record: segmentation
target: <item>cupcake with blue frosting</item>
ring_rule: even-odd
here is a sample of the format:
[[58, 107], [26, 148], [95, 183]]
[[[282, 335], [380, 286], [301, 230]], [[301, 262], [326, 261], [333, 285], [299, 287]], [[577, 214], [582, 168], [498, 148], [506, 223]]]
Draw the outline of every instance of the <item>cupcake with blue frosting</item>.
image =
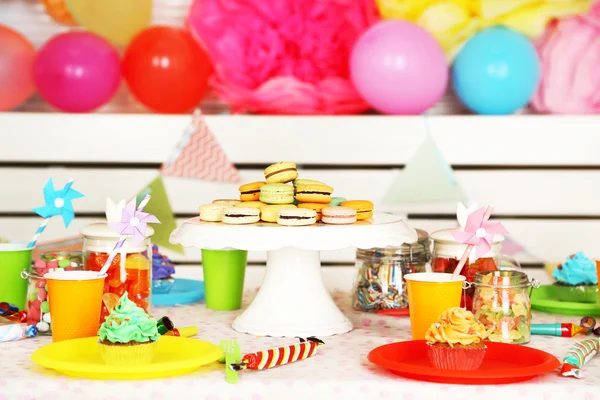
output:
[[595, 303], [599, 301], [598, 290], [598, 278], [595, 263], [584, 254], [581, 251], [568, 257], [566, 261], [556, 267], [553, 272], [553, 277], [556, 281], [554, 285], [555, 296], [558, 300], [568, 302], [591, 303]]

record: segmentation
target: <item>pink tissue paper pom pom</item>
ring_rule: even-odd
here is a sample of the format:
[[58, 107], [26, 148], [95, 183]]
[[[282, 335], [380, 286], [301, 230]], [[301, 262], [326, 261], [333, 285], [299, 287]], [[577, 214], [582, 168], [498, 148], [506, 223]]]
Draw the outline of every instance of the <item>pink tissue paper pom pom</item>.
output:
[[532, 100], [532, 106], [536, 111], [544, 113], [569, 114], [585, 114], [600, 113], [600, 2], [596, 2], [587, 14], [553, 22], [536, 44], [542, 67], [542, 76], [540, 85]]
[[372, 24], [379, 19], [374, 0], [196, 0], [192, 5], [187, 23], [193, 35], [205, 48], [212, 60], [215, 70], [211, 82], [217, 94], [237, 112], [250, 112], [266, 114], [348, 114], [362, 112], [369, 108], [352, 85], [349, 72], [349, 55], [356, 39]]

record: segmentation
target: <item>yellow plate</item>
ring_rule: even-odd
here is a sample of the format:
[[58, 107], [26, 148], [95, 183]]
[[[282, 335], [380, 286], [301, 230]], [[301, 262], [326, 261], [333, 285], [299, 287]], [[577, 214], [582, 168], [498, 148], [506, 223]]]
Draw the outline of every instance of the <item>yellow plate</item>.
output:
[[93, 337], [63, 341], [41, 347], [32, 354], [32, 361], [44, 367], [53, 369], [62, 374], [70, 376], [92, 379], [131, 380], [161, 378], [186, 374], [195, 370], [204, 365], [218, 360], [223, 354], [219, 347], [211, 343], [194, 339], [178, 337], [162, 336], [157, 343], [156, 355], [152, 363], [138, 366], [117, 366], [104, 364], [100, 356], [98, 338]]

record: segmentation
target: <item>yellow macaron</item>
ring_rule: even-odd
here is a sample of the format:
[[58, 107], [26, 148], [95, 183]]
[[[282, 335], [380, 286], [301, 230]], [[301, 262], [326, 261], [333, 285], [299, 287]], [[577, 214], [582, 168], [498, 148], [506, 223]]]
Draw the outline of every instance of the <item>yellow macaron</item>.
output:
[[239, 187], [240, 195], [240, 201], [258, 201], [260, 197], [260, 189], [266, 182], [252, 182]]
[[313, 210], [317, 213], [316, 220], [316, 221], [320, 221], [322, 217], [322, 215], [321, 210], [324, 208], [329, 206], [328, 204], [324, 203], [300, 203], [299, 205], [298, 203], [298, 208], [312, 209]]
[[277, 205], [266, 205], [260, 209], [261, 213], [261, 220], [267, 222], [271, 222], [276, 223], [278, 219], [280, 210], [286, 208], [296, 208], [296, 206], [289, 204], [281, 204]]
[[296, 192], [295, 199], [300, 202], [311, 203], [318, 203], [329, 204], [331, 201], [331, 195], [333, 192], [333, 188], [329, 186], [322, 184], [309, 184], [307, 185], [300, 185], [296, 187]]
[[295, 163], [291, 162], [278, 162], [280, 163], [273, 164], [266, 168], [264, 171], [265, 178], [267, 183], [286, 183], [295, 180], [298, 176], [297, 168]]
[[367, 220], [373, 216], [373, 202], [366, 200], [349, 200], [341, 203], [340, 205], [343, 207], [347, 207], [354, 208], [357, 212], [357, 220]]
[[234, 205], [234, 207], [248, 207], [260, 209], [268, 204], [258, 201], [244, 201]]

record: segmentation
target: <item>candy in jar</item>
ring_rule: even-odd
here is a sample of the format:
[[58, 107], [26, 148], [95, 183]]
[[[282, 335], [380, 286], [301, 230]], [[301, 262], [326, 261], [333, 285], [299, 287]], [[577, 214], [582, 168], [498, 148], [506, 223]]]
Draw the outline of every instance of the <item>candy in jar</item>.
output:
[[23, 271], [21, 276], [29, 280], [27, 295], [27, 324], [30, 326], [35, 326], [39, 335], [47, 335], [51, 334], [51, 314], [49, 305], [48, 290], [44, 275], [49, 272], [58, 269], [62, 269], [66, 271], [74, 271], [83, 269], [82, 261], [83, 259], [81, 252], [50, 252], [41, 254], [40, 259], [35, 261], [30, 271]]
[[523, 344], [530, 342], [531, 328], [531, 309], [530, 296], [528, 292], [530, 288], [539, 287], [539, 283], [535, 280], [530, 280], [525, 273], [518, 271], [496, 271], [492, 272], [477, 272], [474, 282], [473, 312], [477, 321], [485, 326], [487, 340], [495, 342]]
[[[151, 266], [152, 252], [150, 238], [154, 231], [149, 225], [146, 229], [146, 236], [140, 244], [134, 246], [129, 238], [124, 243], [112, 261], [107, 271], [104, 286], [104, 293], [111, 293], [120, 297], [127, 291], [128, 298], [138, 306], [148, 313], [151, 302], [151, 290], [152, 270]], [[86, 226], [81, 232], [84, 237], [83, 257], [85, 270], [100, 271], [103, 267], [120, 237], [111, 226], [105, 223], [97, 223]], [[101, 322], [109, 315], [109, 310], [102, 303]]]

